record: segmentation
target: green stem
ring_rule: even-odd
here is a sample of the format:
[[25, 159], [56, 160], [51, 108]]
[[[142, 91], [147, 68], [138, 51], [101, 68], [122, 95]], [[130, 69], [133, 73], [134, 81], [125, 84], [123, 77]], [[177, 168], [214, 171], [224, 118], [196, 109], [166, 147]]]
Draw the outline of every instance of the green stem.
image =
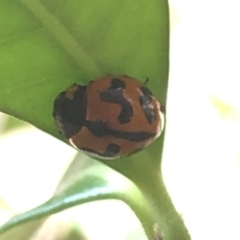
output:
[[148, 169], [146, 169], [146, 163], [144, 167], [145, 168], [137, 169], [143, 173], [144, 175], [138, 174], [139, 178], [132, 179], [142, 192], [144, 196], [145, 196], [150, 208], [152, 209], [154, 222], [154, 226], [151, 228], [155, 231], [159, 238], [156, 235], [156, 239], [160, 239], [160, 235], [164, 240], [189, 240], [190, 238], [189, 234], [186, 228], [182, 219], [175, 209], [164, 185], [160, 170], [156, 169], [152, 169], [152, 165], [148, 164]]

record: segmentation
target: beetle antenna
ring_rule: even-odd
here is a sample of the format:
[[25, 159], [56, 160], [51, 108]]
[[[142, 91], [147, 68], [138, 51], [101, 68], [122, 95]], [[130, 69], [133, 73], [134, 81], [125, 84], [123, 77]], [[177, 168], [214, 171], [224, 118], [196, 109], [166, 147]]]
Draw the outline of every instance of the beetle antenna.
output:
[[150, 79], [147, 77], [146, 78], [143, 84], [146, 85], [147, 85]]

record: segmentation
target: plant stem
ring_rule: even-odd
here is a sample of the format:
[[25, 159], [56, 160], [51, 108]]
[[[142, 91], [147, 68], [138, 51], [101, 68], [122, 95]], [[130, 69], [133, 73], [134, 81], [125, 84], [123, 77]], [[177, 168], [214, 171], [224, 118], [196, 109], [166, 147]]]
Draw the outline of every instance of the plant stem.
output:
[[146, 163], [144, 167], [140, 165], [139, 173], [142, 172], [142, 174], [138, 174], [139, 178], [132, 179], [142, 192], [146, 199], [154, 215], [153, 217], [154, 221], [154, 225], [151, 230], [156, 231], [156, 239], [171, 240], [189, 240], [190, 238], [189, 234], [186, 228], [182, 219], [175, 209], [165, 187], [161, 174], [160, 169], [153, 169], [151, 164], [147, 164], [149, 169], [146, 168]]

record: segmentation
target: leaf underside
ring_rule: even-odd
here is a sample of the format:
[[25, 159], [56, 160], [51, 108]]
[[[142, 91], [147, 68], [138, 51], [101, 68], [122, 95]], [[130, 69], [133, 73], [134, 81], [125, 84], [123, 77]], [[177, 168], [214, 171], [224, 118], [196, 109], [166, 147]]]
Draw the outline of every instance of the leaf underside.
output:
[[[73, 83], [86, 84], [91, 80], [106, 74], [126, 74], [144, 81], [147, 76], [150, 80], [148, 86], [164, 105], [166, 101], [168, 70], [168, 58], [169, 30], [168, 7], [166, 0], [126, 0], [120, 1], [106, 0], [102, 1], [96, 0], [89, 1], [85, 0], [0, 0], [0, 110], [23, 120], [64, 141], [56, 130], [52, 116], [53, 101], [60, 92]], [[91, 163], [89, 168], [81, 168], [73, 173], [73, 168], [69, 169], [54, 196], [48, 202], [37, 208], [14, 218], [1, 228], [0, 240], [12, 240], [28, 239], [41, 223], [47, 215], [55, 213], [78, 204], [96, 200], [113, 198], [125, 201], [134, 211], [141, 221], [149, 239], [157, 238], [153, 228], [157, 222], [166, 240], [189, 239], [182, 222], [173, 207], [162, 182], [159, 170], [163, 144], [163, 136], [145, 150], [126, 158], [104, 163], [122, 174], [122, 175], [94, 160], [88, 159]], [[86, 158], [79, 154], [76, 161], [81, 163]]]

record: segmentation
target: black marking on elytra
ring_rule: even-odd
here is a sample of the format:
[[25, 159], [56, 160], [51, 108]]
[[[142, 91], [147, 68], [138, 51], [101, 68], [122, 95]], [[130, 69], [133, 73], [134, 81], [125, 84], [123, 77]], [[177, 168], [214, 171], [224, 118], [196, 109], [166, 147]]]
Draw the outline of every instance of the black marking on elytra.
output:
[[107, 124], [101, 121], [85, 121], [84, 125], [85, 125], [92, 134], [98, 137], [102, 137], [108, 135], [108, 136], [112, 136], [116, 138], [119, 138], [135, 142], [139, 142], [147, 140], [151, 138], [155, 137], [156, 134], [155, 133], [145, 132], [146, 131], [129, 132], [119, 131], [111, 129], [108, 128]]
[[152, 101], [152, 94], [150, 90], [145, 87], [141, 87], [141, 96], [139, 98], [140, 104], [144, 113], [145, 116], [147, 120], [150, 124], [154, 122], [156, 118], [156, 111], [155, 113], [154, 107]]
[[106, 135], [109, 135], [109, 130], [106, 123], [101, 121], [88, 121], [86, 120], [84, 124], [92, 134], [98, 137], [102, 137]]
[[116, 144], [109, 144], [106, 149], [103, 153], [101, 153], [90, 148], [81, 148], [82, 151], [85, 151], [90, 153], [95, 154], [102, 157], [113, 157], [117, 156], [120, 151], [120, 146], [119, 146]]
[[66, 91], [61, 92], [55, 100], [54, 103], [53, 114], [53, 118], [54, 116], [57, 126], [58, 124], [60, 134], [67, 138], [71, 137], [79, 131], [83, 125], [86, 115], [86, 87], [85, 87], [78, 85], [78, 89], [74, 92], [74, 97], [72, 100], [66, 97]]
[[125, 87], [125, 82], [120, 79], [116, 78], [113, 78], [111, 81], [111, 85], [109, 89], [124, 89]]
[[105, 156], [112, 157], [116, 156], [120, 151], [120, 146], [116, 144], [109, 144], [106, 149], [104, 153]]
[[130, 132], [124, 132], [120, 131], [110, 130], [110, 135], [111, 135], [117, 138], [125, 139], [130, 141], [139, 142], [147, 140], [154, 137], [155, 135], [155, 133], [145, 132], [146, 131]]
[[111, 81], [111, 85], [108, 89], [101, 92], [100, 95], [100, 99], [105, 102], [111, 103], [115, 103], [120, 105], [122, 109], [120, 115], [119, 113], [118, 119], [121, 124], [124, 124], [130, 122], [133, 115], [133, 108], [129, 101], [123, 97], [123, 89], [125, 88], [125, 84], [122, 80], [117, 78], [113, 78]]

